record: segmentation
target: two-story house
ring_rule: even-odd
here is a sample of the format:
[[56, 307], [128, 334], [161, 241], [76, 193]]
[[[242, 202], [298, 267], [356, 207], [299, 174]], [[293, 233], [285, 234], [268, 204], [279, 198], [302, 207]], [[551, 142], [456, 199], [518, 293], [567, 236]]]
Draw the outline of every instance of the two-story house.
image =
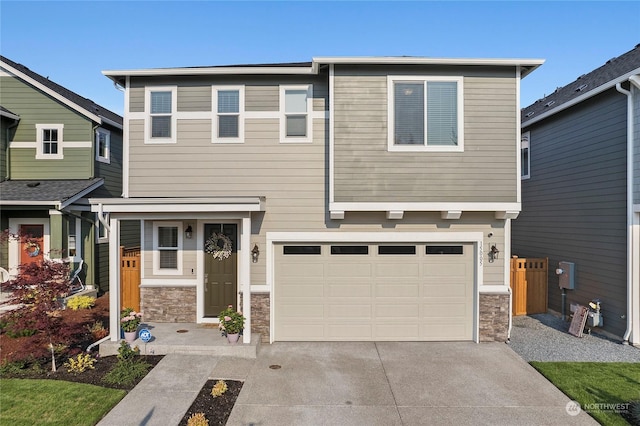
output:
[[40, 260], [44, 257], [69, 261], [76, 270], [82, 265], [81, 280], [103, 291], [108, 290], [108, 242], [104, 227], [100, 227], [87, 201], [88, 196], [119, 197], [122, 192], [122, 117], [79, 95], [20, 64], [0, 55], [0, 115], [1, 119], [0, 176], [0, 229], [29, 238], [11, 239], [0, 247], [0, 266], [15, 276], [19, 271], [19, 265]]
[[[602, 319], [593, 324], [635, 345], [640, 345], [640, 44], [631, 50], [608, 61], [522, 110], [522, 194], [523, 212], [513, 224], [513, 253], [523, 257], [548, 257], [550, 262], [548, 302], [552, 310], [569, 315], [573, 304], [587, 305], [593, 299], [600, 299]], [[565, 306], [556, 271], [560, 261], [573, 263], [574, 289], [565, 289]]]
[[[251, 331], [260, 333], [264, 341], [319, 340], [469, 340], [506, 340], [509, 324], [510, 300], [509, 283], [510, 221], [520, 213], [520, 146], [519, 97], [521, 80], [544, 61], [517, 59], [447, 59], [404, 57], [323, 57], [308, 63], [295, 63], [107, 71], [103, 73], [124, 89], [124, 196], [119, 199], [91, 199], [92, 209], [108, 223], [112, 266], [117, 264], [121, 220], [141, 220], [141, 305], [146, 321], [216, 323], [219, 312], [229, 304], [240, 307], [247, 319], [243, 341], [251, 341]], [[119, 293], [118, 268], [111, 267], [111, 330], [118, 330]]]

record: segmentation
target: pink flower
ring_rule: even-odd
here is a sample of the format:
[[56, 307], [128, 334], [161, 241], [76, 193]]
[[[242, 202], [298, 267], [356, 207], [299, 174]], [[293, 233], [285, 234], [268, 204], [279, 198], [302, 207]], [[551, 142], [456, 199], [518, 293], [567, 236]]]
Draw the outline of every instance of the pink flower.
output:
[[224, 319], [226, 321], [231, 321], [231, 317], [227, 316], [225, 316]]

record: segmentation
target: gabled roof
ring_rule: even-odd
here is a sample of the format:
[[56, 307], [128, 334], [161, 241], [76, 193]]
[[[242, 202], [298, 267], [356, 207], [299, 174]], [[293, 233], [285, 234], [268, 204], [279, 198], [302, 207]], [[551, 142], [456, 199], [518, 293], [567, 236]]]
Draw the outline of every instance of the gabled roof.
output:
[[339, 64], [366, 65], [428, 65], [503, 66], [520, 67], [522, 78], [544, 63], [543, 59], [491, 59], [441, 58], [402, 56], [397, 57], [387, 56], [377, 57], [319, 57], [313, 58], [312, 62], [302, 62], [213, 66], [207, 66], [121, 70], [111, 70], [103, 71], [103, 74], [119, 84], [124, 85], [124, 79], [128, 76], [164, 76], [171, 75], [175, 76], [196, 75], [228, 75], [248, 74], [309, 75], [317, 74], [321, 65]]
[[54, 206], [60, 210], [75, 202], [79, 199], [86, 196], [104, 184], [104, 178], [94, 178], [92, 179], [38, 180], [9, 180], [0, 182], [0, 206], [8, 206], [12, 205], [21, 206]]
[[640, 43], [631, 50], [617, 57], [611, 59], [600, 67], [579, 77], [574, 81], [562, 87], [558, 88], [552, 93], [521, 110], [521, 121], [523, 126], [532, 124], [574, 105], [613, 87], [618, 83], [626, 81], [631, 76], [640, 73]]
[[95, 122], [102, 124], [104, 120], [108, 124], [122, 128], [123, 120], [121, 116], [70, 90], [29, 69], [25, 66], [0, 55], [0, 66], [13, 74], [79, 112]]

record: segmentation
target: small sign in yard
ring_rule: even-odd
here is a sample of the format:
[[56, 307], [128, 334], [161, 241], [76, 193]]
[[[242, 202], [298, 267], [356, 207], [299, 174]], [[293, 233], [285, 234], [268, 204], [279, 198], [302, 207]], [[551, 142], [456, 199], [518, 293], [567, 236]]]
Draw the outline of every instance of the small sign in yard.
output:
[[586, 306], [578, 305], [576, 310], [574, 313], [572, 321], [569, 328], [569, 333], [577, 337], [582, 337], [584, 328], [586, 324], [587, 316], [589, 310]]
[[147, 329], [141, 329], [139, 333], [139, 338], [145, 343], [149, 342], [150, 341], [152, 337], [151, 332]]

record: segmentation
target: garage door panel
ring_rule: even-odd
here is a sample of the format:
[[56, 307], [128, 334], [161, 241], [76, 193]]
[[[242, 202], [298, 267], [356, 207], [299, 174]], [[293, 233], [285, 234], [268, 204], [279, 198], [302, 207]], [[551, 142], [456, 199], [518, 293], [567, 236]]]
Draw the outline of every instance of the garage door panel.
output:
[[475, 260], [473, 244], [464, 244], [464, 255], [425, 254], [425, 245], [416, 244], [416, 255], [378, 255], [377, 244], [369, 244], [369, 255], [332, 254], [330, 244], [309, 243], [322, 247], [321, 255], [292, 256], [282, 254], [283, 249], [276, 249], [274, 303], [274, 336], [276, 340], [346, 341], [351, 340], [411, 341], [472, 340], [473, 334]]

